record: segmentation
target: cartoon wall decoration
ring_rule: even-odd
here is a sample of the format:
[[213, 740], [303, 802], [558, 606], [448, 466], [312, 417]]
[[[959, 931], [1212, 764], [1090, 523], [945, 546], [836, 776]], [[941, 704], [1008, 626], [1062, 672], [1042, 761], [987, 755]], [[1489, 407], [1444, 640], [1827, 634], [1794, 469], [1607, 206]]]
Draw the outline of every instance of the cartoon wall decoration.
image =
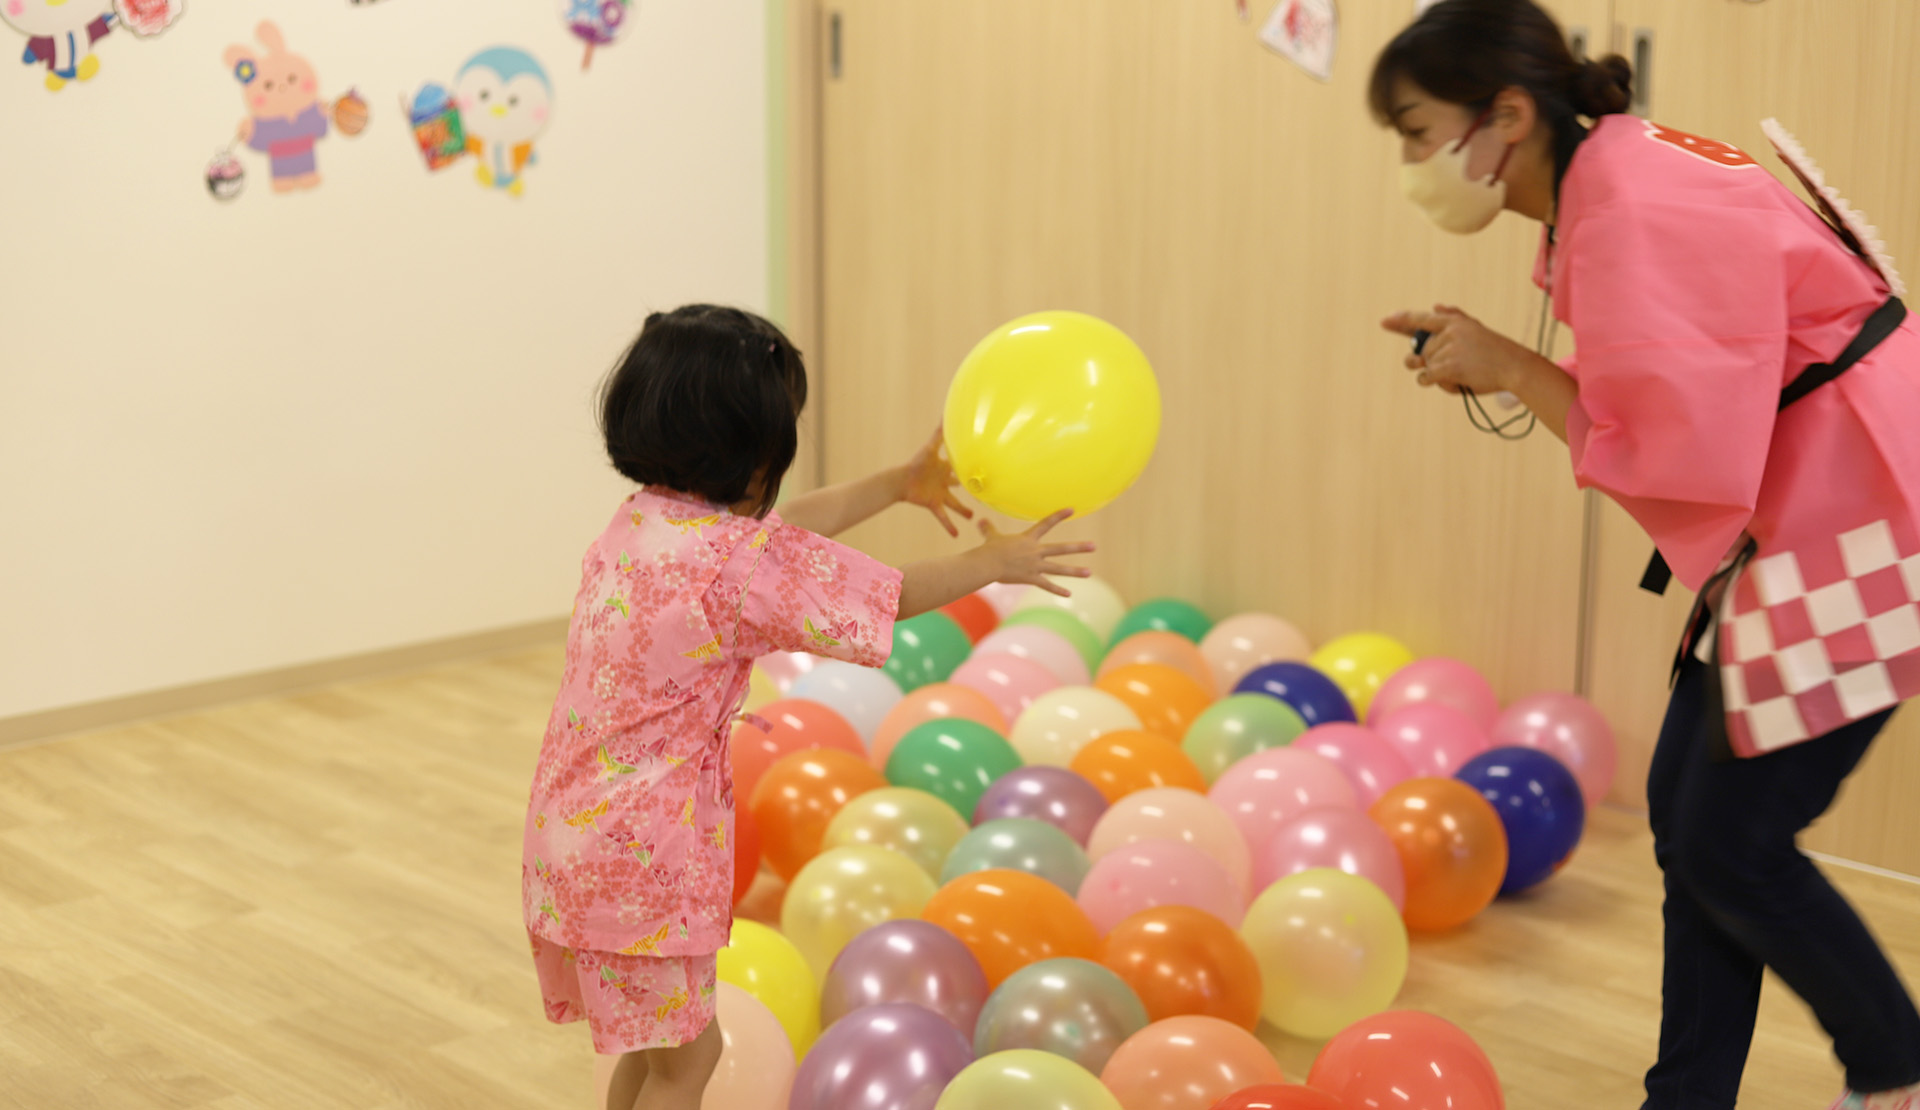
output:
[[[254, 31], [264, 52], [247, 45], [228, 46], [223, 57], [240, 89], [248, 115], [238, 126], [237, 141], [268, 157], [273, 191], [289, 192], [313, 188], [321, 182], [314, 146], [329, 133], [329, 116], [343, 135], [356, 135], [367, 125], [367, 103], [352, 91], [329, 107], [321, 98], [315, 69], [307, 59], [288, 51], [282, 31], [271, 21], [262, 21]], [[244, 173], [236, 175], [218, 159], [208, 170], [208, 188], [217, 198], [228, 199], [238, 192]], [[215, 186], [217, 166], [221, 186]]]
[[233, 153], [230, 146], [219, 150], [207, 167], [205, 179], [209, 193], [215, 200], [228, 201], [236, 198], [244, 187], [245, 177], [245, 167]]
[[526, 167], [538, 164], [534, 144], [550, 123], [553, 101], [552, 84], [544, 68], [530, 53], [515, 47], [492, 47], [477, 54], [462, 65], [451, 91], [435, 83], [425, 84], [406, 107], [418, 147], [430, 170], [439, 170], [470, 153], [477, 159], [476, 177], [483, 186], [505, 191], [516, 198], [524, 193]]
[[50, 91], [59, 91], [70, 83], [90, 81], [100, 70], [100, 61], [94, 53], [94, 44], [122, 25], [139, 37], [155, 36], [173, 24], [183, 12], [183, 0], [0, 0], [0, 20], [26, 36], [27, 42], [21, 60], [24, 65], [45, 67], [44, 85]]
[[590, 67], [597, 47], [611, 44], [624, 35], [635, 21], [634, 0], [559, 0], [563, 14], [563, 19], [572, 34], [584, 41], [586, 47], [582, 65], [583, 72]]
[[1337, 16], [1333, 0], [1279, 0], [1260, 32], [1260, 39], [1266, 46], [1289, 59], [1313, 76], [1323, 81], [1330, 79], [1337, 39]]

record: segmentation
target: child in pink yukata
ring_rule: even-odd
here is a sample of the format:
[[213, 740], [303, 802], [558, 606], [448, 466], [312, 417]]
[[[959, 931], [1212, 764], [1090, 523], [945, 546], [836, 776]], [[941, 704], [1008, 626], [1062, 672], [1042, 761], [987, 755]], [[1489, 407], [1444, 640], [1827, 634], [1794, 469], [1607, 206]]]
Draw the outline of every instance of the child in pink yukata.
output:
[[1093, 546], [1044, 542], [1066, 509], [1016, 535], [983, 524], [984, 542], [967, 552], [894, 569], [828, 538], [902, 501], [928, 508], [953, 535], [949, 510], [970, 516], [951, 491], [955, 481], [934, 439], [903, 467], [794, 498], [778, 514], [772, 509], [795, 452], [807, 381], [800, 354], [774, 324], [744, 311], [697, 304], [651, 317], [604, 387], [602, 426], [615, 469], [639, 485], [586, 552], [568, 638], [565, 672], [539, 755], [524, 832], [523, 912], [549, 1020], [588, 1022], [596, 1052], [619, 1056], [606, 1101], [610, 1110], [696, 1110], [722, 1047], [715, 1016], [716, 954], [730, 937], [734, 812], [728, 739], [756, 658], [774, 651], [803, 651], [876, 667], [890, 654], [893, 623], [951, 602], [994, 582], [1025, 583], [1065, 594], [1048, 576], [1086, 576], [1090, 571], [1055, 561]]

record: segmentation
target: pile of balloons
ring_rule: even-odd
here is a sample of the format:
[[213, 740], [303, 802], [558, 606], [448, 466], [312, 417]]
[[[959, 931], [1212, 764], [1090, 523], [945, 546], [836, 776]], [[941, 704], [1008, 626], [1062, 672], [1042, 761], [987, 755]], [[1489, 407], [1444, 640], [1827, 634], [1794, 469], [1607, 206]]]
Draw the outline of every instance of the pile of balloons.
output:
[[[1315, 649], [1285, 620], [1252, 612], [1214, 623], [1190, 603], [1160, 598], [1132, 608], [1098, 578], [1076, 583], [1073, 598], [999, 586], [899, 625], [883, 672], [796, 654], [763, 658], [732, 744], [737, 810], [735, 902], [745, 898], [762, 868], [786, 883], [775, 929], [742, 916], [720, 961], [719, 1011], [726, 1046], [705, 1104], [717, 1110], [939, 1109], [1202, 1110], [1221, 1108], [1502, 1107], [1493, 1068], [1465, 1033], [1430, 1015], [1389, 1010], [1407, 975], [1410, 931], [1458, 928], [1495, 900], [1543, 882], [1568, 860], [1615, 771], [1612, 735], [1592, 706], [1569, 694], [1538, 694], [1502, 709], [1484, 677], [1455, 659], [1419, 659], [1385, 635], [1348, 635]], [[1305, 1086], [1289, 1086], [1254, 1031], [1261, 1019], [1292, 1035], [1328, 1041]]]

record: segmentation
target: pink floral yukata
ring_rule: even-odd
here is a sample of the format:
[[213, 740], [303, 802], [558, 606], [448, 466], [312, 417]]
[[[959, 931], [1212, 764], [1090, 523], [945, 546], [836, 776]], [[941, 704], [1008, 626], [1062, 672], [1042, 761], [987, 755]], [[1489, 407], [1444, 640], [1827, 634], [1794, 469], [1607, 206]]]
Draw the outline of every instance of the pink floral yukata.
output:
[[744, 517], [681, 495], [648, 487], [628, 499], [585, 557], [569, 635], [564, 676], [539, 756], [524, 830], [523, 911], [549, 1021], [588, 1020], [596, 1051], [608, 1054], [683, 1044], [697, 1036], [713, 1018], [716, 952], [727, 943], [731, 926], [733, 801], [728, 727], [745, 696], [753, 660], [772, 651], [807, 651], [872, 667], [885, 662], [898, 603], [902, 575], [860, 553], [779, 520]]

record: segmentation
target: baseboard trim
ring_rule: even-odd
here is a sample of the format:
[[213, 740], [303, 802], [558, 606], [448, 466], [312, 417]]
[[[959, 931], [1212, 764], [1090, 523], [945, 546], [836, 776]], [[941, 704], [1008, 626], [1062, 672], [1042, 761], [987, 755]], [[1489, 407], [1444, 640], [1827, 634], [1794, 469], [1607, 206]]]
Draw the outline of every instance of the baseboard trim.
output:
[[0, 718], [0, 750], [26, 746], [70, 735], [176, 715], [226, 703], [282, 695], [340, 682], [379, 677], [469, 659], [563, 642], [569, 621], [562, 616], [493, 630], [157, 690], [10, 717]]

